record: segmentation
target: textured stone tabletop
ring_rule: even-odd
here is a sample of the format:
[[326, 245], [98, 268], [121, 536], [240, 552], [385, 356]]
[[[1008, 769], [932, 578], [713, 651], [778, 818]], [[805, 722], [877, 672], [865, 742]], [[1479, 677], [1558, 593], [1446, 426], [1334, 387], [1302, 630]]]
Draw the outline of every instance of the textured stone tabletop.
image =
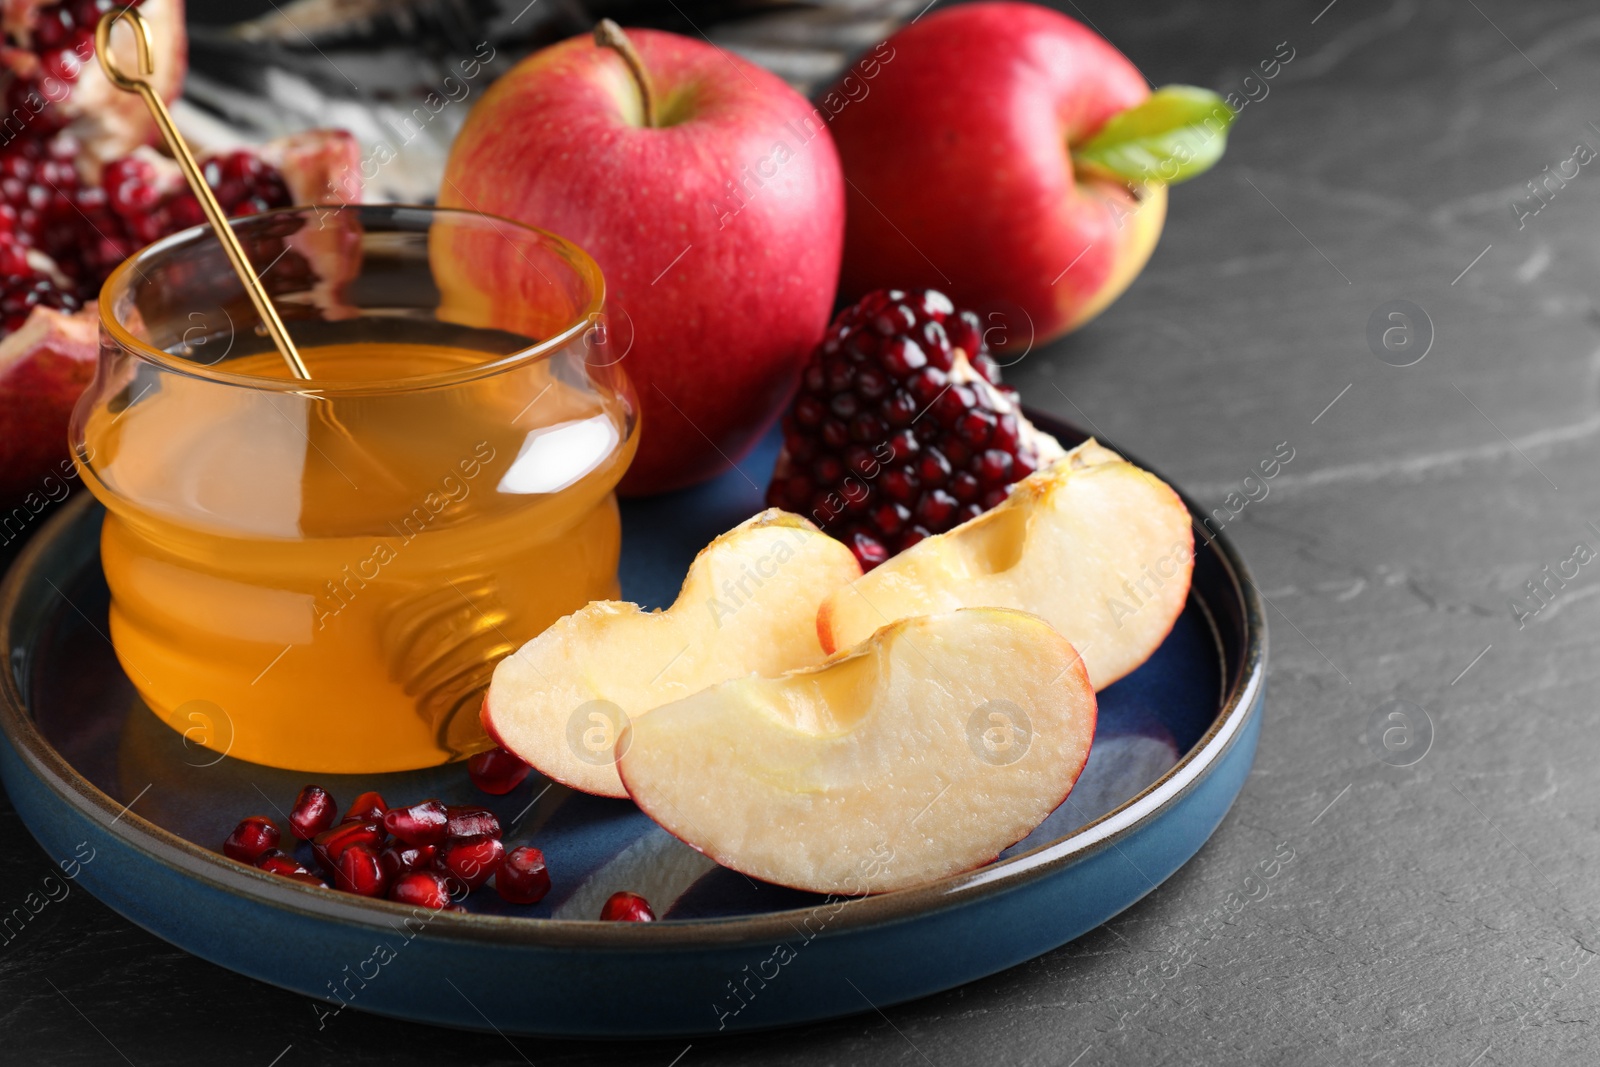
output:
[[[1248, 98], [1222, 165], [1174, 193], [1166, 233], [1150, 266], [1125, 297], [1081, 333], [1030, 354], [1010, 375], [1029, 402], [1083, 424], [1162, 469], [1206, 506], [1238, 510], [1225, 526], [1255, 570], [1273, 626], [1269, 699], [1257, 765], [1232, 812], [1190, 865], [1106, 926], [1038, 960], [939, 996], [836, 1022], [758, 1037], [612, 1045], [464, 1035], [344, 1013], [319, 1032], [312, 1002], [209, 965], [153, 939], [79, 891], [49, 908], [0, 951], [0, 1062], [36, 1064], [531, 1064], [1038, 1065], [1257, 1063], [1556, 1064], [1600, 1061], [1596, 864], [1599, 856], [1600, 565], [1584, 565], [1600, 547], [1600, 163], [1600, 11], [1588, 0], [1297, 0], [1293, 3], [1067, 1], [1062, 9], [1092, 21], [1157, 83], [1189, 82]], [[10, 908], [51, 866], [7, 805], [0, 807], [0, 907]], [[1283, 444], [1294, 458], [1246, 504], [1243, 478]]]

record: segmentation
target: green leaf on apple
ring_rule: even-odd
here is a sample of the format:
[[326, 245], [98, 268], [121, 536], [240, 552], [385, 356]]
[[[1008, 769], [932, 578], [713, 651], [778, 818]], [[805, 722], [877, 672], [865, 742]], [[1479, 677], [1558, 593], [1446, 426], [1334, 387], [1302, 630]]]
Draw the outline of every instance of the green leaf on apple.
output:
[[1220, 95], [1199, 87], [1176, 85], [1159, 88], [1141, 103], [1111, 117], [1087, 142], [1072, 149], [1073, 164], [1087, 171], [1103, 173], [1137, 184], [1175, 184], [1208, 170], [1223, 154], [1228, 130], [1237, 114]]

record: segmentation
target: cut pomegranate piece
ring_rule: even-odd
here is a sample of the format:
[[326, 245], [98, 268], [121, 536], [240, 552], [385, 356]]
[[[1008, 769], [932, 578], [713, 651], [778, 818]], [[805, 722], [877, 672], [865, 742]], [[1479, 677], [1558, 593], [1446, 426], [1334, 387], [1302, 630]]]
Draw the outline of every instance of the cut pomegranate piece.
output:
[[70, 490], [67, 479], [77, 476], [65, 449], [70, 416], [77, 397], [93, 378], [98, 350], [98, 322], [92, 309], [70, 316], [47, 306], [36, 307], [21, 329], [0, 340], [0, 503], [18, 501], [37, 514], [52, 500], [59, 500]]
[[525, 780], [531, 771], [530, 765], [502, 747], [497, 746], [491, 750], [474, 755], [467, 762], [468, 773], [475, 785], [484, 792], [493, 795], [503, 795], [509, 793]]
[[[100, 15], [114, 6], [109, 0], [6, 0], [0, 7], [0, 28], [4, 34], [4, 46], [0, 48], [0, 68], [9, 74], [4, 93], [4, 111], [23, 126], [21, 137], [42, 138], [65, 128], [82, 138], [97, 157], [109, 158], [155, 138], [155, 127], [138, 95], [117, 91], [105, 78], [94, 56], [94, 34]], [[182, 0], [119, 0], [124, 6], [137, 7], [150, 30], [155, 88], [166, 101], [177, 97], [186, 69], [187, 42]], [[119, 53], [127, 66], [133, 54], [124, 30], [116, 35]]]
[[518, 904], [536, 904], [549, 892], [551, 881], [543, 853], [537, 848], [524, 846], [511, 851], [502, 860], [494, 876], [495, 888], [499, 895], [508, 902]]
[[356, 821], [342, 823], [318, 834], [312, 841], [313, 849], [319, 863], [331, 873], [336, 870], [344, 852], [350, 848], [359, 845], [369, 848], [376, 855], [384, 847], [386, 835], [380, 823], [373, 821], [362, 822]]
[[448, 836], [452, 838], [501, 837], [501, 827], [498, 819], [493, 812], [481, 807], [453, 805], [446, 808], [448, 819]]
[[365, 822], [380, 821], [383, 815], [388, 809], [383, 797], [377, 792], [370, 791], [360, 794], [343, 817], [343, 822]]
[[332, 796], [319, 786], [308, 785], [301, 790], [289, 815], [292, 833], [302, 840], [311, 840], [334, 824], [337, 814], [337, 806]]
[[[28, 498], [30, 510], [42, 510], [57, 480], [70, 470], [65, 444], [70, 411], [93, 373], [98, 346], [97, 292], [109, 271], [148, 240], [204, 220], [174, 161], [143, 147], [127, 158], [113, 159], [70, 130], [58, 134], [34, 122], [0, 146], [0, 506]], [[296, 203], [360, 201], [360, 148], [351, 136], [341, 131], [313, 131], [203, 160], [236, 214]], [[310, 297], [320, 308], [335, 303], [348, 257], [331, 254], [347, 237], [329, 231], [292, 235], [268, 282], [301, 285], [308, 275], [313, 282]], [[24, 32], [36, 4], [13, 0], [0, 3], [0, 18], [13, 38]], [[0, 48], [0, 69], [17, 59]], [[135, 96], [117, 94], [144, 114]]]
[[873, 292], [837, 317], [801, 376], [800, 393], [783, 423], [784, 439], [767, 495], [769, 505], [804, 514], [850, 547], [866, 570], [932, 533], [943, 532], [981, 512], [980, 494], [1008, 486], [1064, 453], [1056, 440], [1032, 427], [1020, 412], [1014, 392], [999, 385], [999, 369], [987, 352], [979, 318], [970, 311], [957, 312], [942, 293]]
[[428, 870], [412, 870], [402, 872], [396, 876], [388, 892], [388, 899], [399, 903], [435, 909], [444, 909], [452, 903], [446, 876], [436, 871]]
[[599, 918], [603, 921], [646, 922], [655, 921], [656, 916], [645, 898], [631, 892], [621, 891], [611, 895], [603, 905]]
[[356, 843], [344, 849], [340, 855], [334, 872], [335, 887], [345, 892], [372, 897], [380, 897], [388, 892], [392, 877], [384, 868], [377, 851], [368, 844]]
[[390, 809], [383, 816], [383, 825], [387, 832], [409, 845], [419, 846], [436, 845], [444, 841], [449, 833], [450, 818], [444, 805], [437, 800], [431, 799], [407, 807]]
[[479, 837], [449, 840], [440, 850], [436, 862], [446, 871], [459, 880], [471, 891], [485, 885], [495, 873], [505, 853], [504, 846], [498, 837]]
[[253, 865], [270, 849], [276, 848], [280, 841], [280, 830], [270, 818], [263, 816], [250, 816], [240, 822], [225, 841], [223, 847], [224, 854], [233, 859]]
[[[0, 277], [0, 328], [7, 332], [16, 331], [24, 325], [35, 308], [41, 307], [70, 312], [79, 309], [79, 299], [73, 292], [65, 290], [53, 278], [25, 266], [21, 271], [5, 271]], [[7, 237], [0, 241], [0, 261], [10, 257], [19, 257], [26, 265], [26, 257], [14, 241]]]

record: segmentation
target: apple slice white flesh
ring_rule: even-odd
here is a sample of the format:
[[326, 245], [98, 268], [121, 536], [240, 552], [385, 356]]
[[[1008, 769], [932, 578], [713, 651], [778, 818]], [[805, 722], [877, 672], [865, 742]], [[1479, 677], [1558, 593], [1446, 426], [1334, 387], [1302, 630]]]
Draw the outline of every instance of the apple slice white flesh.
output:
[[742, 678], [721, 683], [634, 721], [618, 745], [620, 774], [636, 804], [667, 830], [725, 866], [773, 883], [816, 892], [856, 895], [904, 888], [979, 867], [1037, 827], [1067, 796], [1086, 761], [1095, 728], [1097, 701], [1076, 651], [1042, 618], [1006, 609], [974, 609], [901, 620], [828, 663], [770, 678]]
[[581, 791], [620, 798], [626, 795], [613, 764], [615, 740], [628, 719], [726, 679], [752, 673], [773, 674], [824, 660], [814, 621], [823, 596], [862, 573], [850, 549], [798, 516], [771, 508], [712, 541], [692, 562], [677, 600], [666, 611], [646, 612], [630, 602], [596, 601], [563, 618], [497, 665], [481, 714], [485, 729], [501, 744], [547, 776]]
[[832, 594], [822, 605], [817, 622], [821, 642], [829, 652], [853, 646], [884, 625], [899, 618], [980, 606], [1006, 607], [1034, 613], [1049, 621], [1083, 656], [1097, 691], [1133, 671], [1155, 651], [1176, 621], [1188, 596], [1194, 553], [1191, 517], [1178, 495], [1164, 483], [1091, 439], [1016, 485], [1004, 503], [950, 531], [923, 540]]

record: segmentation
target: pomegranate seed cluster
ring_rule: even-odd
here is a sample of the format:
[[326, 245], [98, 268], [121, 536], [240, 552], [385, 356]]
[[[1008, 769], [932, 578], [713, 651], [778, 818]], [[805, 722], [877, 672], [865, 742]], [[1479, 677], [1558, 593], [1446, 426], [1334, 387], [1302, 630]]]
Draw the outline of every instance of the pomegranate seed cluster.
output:
[[1003, 386], [976, 313], [957, 310], [942, 292], [882, 290], [870, 294], [838, 316], [803, 370], [798, 398], [783, 419], [784, 441], [767, 494], [767, 504], [807, 516], [851, 548], [865, 570], [931, 535], [945, 531], [1004, 501], [1010, 485], [1038, 469], [1041, 457], [1029, 439], [1012, 390]]
[[57, 102], [78, 80], [86, 63], [93, 63], [93, 39], [100, 17], [116, 6], [139, 7], [143, 0], [67, 0], [63, 2], [40, 4], [25, 27], [8, 19], [3, 41], [7, 49], [30, 54], [32, 62], [12, 63], [13, 76], [5, 88], [4, 103], [7, 115], [32, 115], [31, 123], [43, 127], [46, 134], [61, 128], [58, 109], [38, 106], [40, 101]]
[[[519, 905], [537, 904], [548, 892], [552, 884], [542, 851], [528, 846], [506, 850], [498, 816], [484, 807], [446, 804], [434, 798], [392, 809], [378, 792], [363, 792], [340, 817], [334, 796], [318, 785], [303, 787], [286, 819], [293, 837], [309, 843], [315, 871], [279, 846], [283, 835], [272, 818], [255, 814], [242, 820], [225, 840], [222, 851], [232, 859], [294, 881], [423, 908], [460, 910], [459, 900], [492, 882], [500, 898]], [[529, 775], [531, 768], [512, 753], [498, 748], [469, 759], [469, 776], [480, 789], [492, 795], [505, 795]], [[644, 897], [620, 892], [606, 902], [600, 919], [651, 922], [655, 917]]]
[[[161, 181], [153, 159], [134, 154], [96, 168], [75, 136], [62, 128], [63, 85], [69, 91], [93, 57], [93, 35], [100, 16], [114, 6], [112, 0], [76, 0], [40, 6], [26, 31], [14, 28], [4, 34], [11, 73], [4, 91], [6, 115], [31, 117], [0, 146], [0, 328], [8, 333], [20, 328], [35, 305], [71, 312], [93, 301], [109, 273], [139, 247], [205, 220], [197, 200], [181, 181]], [[291, 205], [292, 197], [280, 172], [251, 151], [236, 151], [206, 160], [202, 167], [226, 214], [236, 217]], [[85, 178], [98, 169], [98, 182]]]

